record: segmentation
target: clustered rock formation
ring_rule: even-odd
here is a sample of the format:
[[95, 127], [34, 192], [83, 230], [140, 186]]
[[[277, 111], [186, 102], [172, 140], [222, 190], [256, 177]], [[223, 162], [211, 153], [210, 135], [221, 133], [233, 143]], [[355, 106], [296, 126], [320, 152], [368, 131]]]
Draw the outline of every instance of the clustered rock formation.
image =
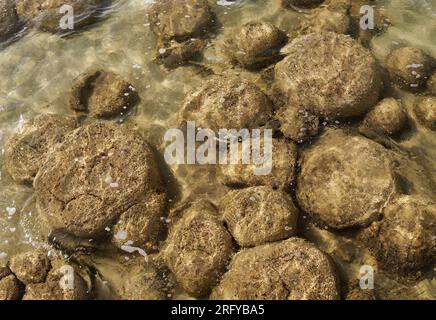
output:
[[[418, 99], [412, 110], [405, 110], [400, 99], [382, 96], [383, 88], [381, 69], [370, 51], [361, 44], [366, 40], [352, 38], [352, 2], [344, 0], [283, 0], [283, 10], [295, 8], [311, 10], [310, 16], [287, 35], [269, 22], [255, 21], [246, 23], [226, 34], [224, 49], [229, 63], [251, 71], [266, 68], [273, 70], [271, 86], [261, 86], [239, 75], [215, 75], [187, 94], [177, 115], [180, 127], [193, 120], [197, 126], [217, 132], [221, 129], [266, 128], [273, 130], [273, 156], [270, 175], [253, 175], [254, 164], [221, 164], [216, 166], [217, 181], [228, 189], [218, 202], [200, 196], [186, 199], [170, 209], [167, 187], [159, 166], [155, 149], [132, 127], [112, 121], [138, 104], [139, 94], [127, 79], [107, 71], [90, 71], [75, 79], [69, 104], [76, 118], [50, 114], [37, 116], [9, 139], [5, 149], [5, 168], [16, 182], [33, 185], [40, 218], [51, 231], [59, 246], [70, 249], [62, 237], [98, 243], [93, 250], [107, 246], [119, 253], [101, 269], [93, 259], [80, 259], [80, 253], [71, 255], [71, 259], [39, 249], [14, 256], [6, 267], [0, 268], [0, 299], [86, 299], [94, 297], [88, 280], [93, 277], [94, 287], [117, 299], [164, 299], [172, 297], [175, 285], [194, 298], [232, 299], [373, 299], [374, 295], [354, 288], [354, 279], [343, 279], [335, 259], [305, 238], [306, 220], [329, 234], [350, 233], [349, 238], [371, 252], [380, 269], [399, 277], [416, 277], [435, 263], [436, 205], [435, 200], [411, 187], [408, 194], [400, 185], [405, 181], [398, 174], [398, 155], [388, 140], [405, 131], [410, 121], [429, 130], [436, 130], [436, 116], [434, 59], [420, 49], [405, 47], [394, 49], [383, 62], [392, 88], [428, 94]], [[149, 20], [157, 41], [157, 62], [168, 68], [181, 67], [202, 51], [216, 21], [212, 6], [205, 0], [158, 0], [149, 10]], [[16, 1], [17, 16], [12, 2], [0, 0], [0, 17], [7, 16], [10, 21], [0, 20], [0, 38], [9, 36], [20, 18], [30, 26], [37, 20], [41, 30], [56, 32], [56, 1]], [[62, 266], [72, 264], [75, 289], [66, 289], [58, 285], [63, 276]], [[78, 12], [91, 14], [104, 1], [76, 2]], [[137, 254], [133, 260], [122, 261], [118, 249]], [[109, 279], [112, 286], [108, 290], [103, 279]], [[97, 271], [90, 275], [88, 267]]]

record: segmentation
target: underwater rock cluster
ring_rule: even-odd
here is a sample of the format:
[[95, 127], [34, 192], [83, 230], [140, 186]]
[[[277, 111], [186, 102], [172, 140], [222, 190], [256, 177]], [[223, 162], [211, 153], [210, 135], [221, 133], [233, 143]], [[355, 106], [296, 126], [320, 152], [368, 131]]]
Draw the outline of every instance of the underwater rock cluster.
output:
[[[409, 47], [395, 48], [382, 62], [388, 82], [370, 49], [364, 47], [368, 34], [353, 33], [353, 3], [347, 0], [283, 0], [281, 10], [303, 10], [307, 18], [286, 34], [270, 21], [249, 21], [223, 33], [225, 71], [206, 77], [199, 87], [187, 92], [174, 117], [177, 126], [183, 129], [190, 121], [217, 134], [222, 129], [271, 129], [272, 155], [270, 174], [257, 176], [253, 173], [258, 164], [216, 164], [209, 187], [219, 189], [216, 195], [202, 194], [176, 195], [179, 181], [168, 178], [180, 168], [162, 165], [159, 146], [151, 145], [130, 122], [115, 121], [138, 105], [140, 94], [127, 79], [110, 71], [91, 70], [74, 79], [68, 102], [72, 116], [45, 114], [34, 117], [12, 135], [5, 146], [4, 167], [15, 183], [33, 185], [38, 219], [50, 232], [43, 247], [15, 255], [0, 270], [0, 300], [35, 299], [169, 299], [178, 291], [195, 298], [226, 299], [374, 299], [376, 294], [358, 289], [350, 270], [367, 261], [375, 261], [377, 272], [402, 280], [418, 279], [434, 266], [436, 245], [436, 203], [430, 191], [421, 192], [402, 170], [420, 171], [407, 167], [399, 160], [415, 156], [396, 142], [413, 121], [430, 132], [436, 128], [436, 117], [434, 59], [420, 49]], [[206, 46], [217, 23], [213, 2], [202, 0], [158, 0], [147, 8], [151, 30], [156, 38], [156, 62], [170, 69], [182, 66], [196, 59]], [[0, 0], [0, 41], [16, 32], [20, 20], [45, 31], [59, 33], [58, 1], [16, 1], [16, 11], [12, 2]], [[81, 27], [93, 21], [93, 16], [106, 1], [74, 1]], [[409, 110], [399, 90], [422, 94]], [[314, 241], [314, 233], [335, 239], [328, 245]], [[429, 170], [425, 163], [416, 162], [423, 175]], [[240, 139], [237, 155], [241, 161], [244, 141]], [[66, 273], [73, 275], [73, 286], [69, 288]], [[251, 139], [263, 146], [266, 137]], [[256, 76], [270, 72], [269, 81]], [[351, 245], [343, 249], [339, 241], [358, 247], [361, 253]], [[196, 184], [188, 176], [186, 184]], [[255, 152], [251, 143], [249, 153]]]

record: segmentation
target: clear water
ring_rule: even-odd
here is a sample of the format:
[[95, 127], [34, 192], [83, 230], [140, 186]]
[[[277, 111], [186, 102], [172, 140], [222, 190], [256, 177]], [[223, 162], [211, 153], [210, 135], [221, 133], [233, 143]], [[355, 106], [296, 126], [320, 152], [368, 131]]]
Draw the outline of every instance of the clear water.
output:
[[[215, 11], [222, 26], [211, 45], [205, 50], [204, 59], [196, 66], [188, 66], [167, 72], [154, 63], [155, 39], [149, 28], [146, 12], [149, 0], [122, 0], [117, 2], [112, 9], [106, 12], [103, 21], [84, 31], [64, 38], [47, 33], [30, 31], [17, 41], [0, 50], [0, 163], [3, 156], [3, 146], [8, 137], [28, 119], [37, 114], [48, 113], [72, 114], [68, 107], [69, 91], [72, 87], [73, 79], [90, 68], [100, 68], [114, 72], [130, 80], [140, 93], [141, 103], [126, 120], [134, 124], [153, 143], [161, 148], [164, 129], [174, 127], [175, 115], [186, 93], [200, 84], [207, 76], [202, 66], [208, 66], [213, 72], [240, 74], [254, 81], [259, 79], [259, 74], [237, 69], [227, 69], [220, 47], [225, 30], [251, 20], [263, 20], [270, 21], [285, 31], [294, 25], [303, 14], [281, 8], [279, 0], [242, 0], [228, 6], [215, 6]], [[373, 53], [381, 62], [390, 49], [401, 43], [424, 49], [436, 58], [436, 1], [414, 0], [376, 0], [377, 6], [383, 6], [385, 13], [393, 25], [387, 32], [372, 41]], [[2, 169], [0, 179], [0, 265], [16, 254], [32, 247], [44, 246], [44, 232], [39, 225], [31, 188], [15, 185]], [[195, 166], [174, 168], [175, 174], [182, 187], [182, 197], [186, 197], [193, 193], [206, 195], [213, 201], [226, 190], [215, 182], [213, 168]], [[432, 179], [436, 182], [436, 138], [435, 133], [414, 128], [412, 137], [401, 143], [405, 148], [414, 150], [427, 164]], [[430, 276], [418, 284], [401, 285], [387, 275], [380, 274], [380, 281], [386, 289], [383, 298], [393, 297], [400, 292], [410, 298], [436, 298], [436, 280]], [[312, 229], [305, 235], [329, 253], [346, 241], [324, 230]], [[362, 263], [372, 264], [373, 258], [361, 248], [354, 260], [341, 266], [350, 275], [356, 275]], [[408, 109], [413, 104], [415, 97], [406, 94], [402, 97]], [[434, 198], [434, 190], [427, 190]]]

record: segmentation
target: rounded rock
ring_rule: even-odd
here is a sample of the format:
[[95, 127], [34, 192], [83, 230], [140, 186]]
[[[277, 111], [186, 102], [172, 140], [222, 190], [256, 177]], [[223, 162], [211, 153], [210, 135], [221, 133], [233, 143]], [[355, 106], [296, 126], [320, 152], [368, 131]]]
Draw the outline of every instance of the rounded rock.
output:
[[139, 96], [134, 87], [115, 73], [100, 71], [95, 72], [89, 72], [82, 75], [77, 78], [74, 83], [70, 100], [71, 108], [77, 111], [88, 111], [92, 117], [101, 118], [111, 118], [124, 115], [132, 107], [137, 104], [139, 100]]
[[270, 187], [260, 186], [258, 187], [252, 187], [239, 190], [232, 190], [224, 196], [220, 204], [220, 211], [227, 226], [230, 232], [239, 245], [243, 247], [248, 247], [260, 245], [266, 243], [285, 239], [295, 235], [297, 231], [297, 224], [299, 212], [288, 195], [282, 191], [273, 190]]
[[402, 195], [392, 201], [385, 207], [383, 220], [375, 222], [368, 228], [362, 231], [360, 237], [368, 246], [384, 269], [401, 274], [405, 274], [419, 271], [430, 266], [435, 262], [436, 244], [435, 233], [436, 235], [436, 202], [418, 195]]
[[47, 156], [47, 153], [59, 143], [63, 142], [67, 134], [76, 128], [77, 124], [75, 119], [58, 115], [48, 114], [37, 116], [26, 123], [22, 131], [18, 132], [11, 137], [6, 144], [5, 149], [5, 167], [8, 172], [16, 182], [26, 184], [31, 184]]
[[27, 252], [26, 253], [15, 256], [11, 259], [10, 268], [19, 280], [25, 284], [36, 283], [44, 282], [48, 273], [51, 268], [50, 261], [48, 257], [47, 252], [43, 250], [37, 250], [33, 251]]
[[110, 122], [95, 121], [74, 131], [66, 137], [65, 142], [50, 153], [35, 179], [34, 184], [38, 207], [42, 216], [53, 230], [61, 230], [78, 237], [94, 237], [102, 234], [115, 223], [122, 214], [134, 206], [143, 202], [145, 197], [154, 193], [165, 193], [161, 186], [161, 180], [154, 153], [149, 144], [138, 134], [132, 130]]
[[265, 125], [271, 116], [272, 110], [272, 106], [271, 102], [265, 94], [255, 85], [249, 81], [239, 77], [216, 77], [206, 82], [202, 87], [188, 94], [184, 101], [182, 109], [179, 115], [180, 122], [187, 121], [195, 121], [197, 127], [210, 129], [216, 132], [224, 128], [230, 129], [257, 128]]
[[383, 100], [378, 104], [366, 115], [362, 123], [362, 127], [367, 128], [376, 132], [383, 135], [393, 135], [399, 132], [406, 126], [407, 122], [407, 115], [404, 110], [400, 102], [393, 98], [388, 98]]
[[232, 242], [230, 234], [227, 232], [222, 222], [218, 216], [216, 208], [208, 201], [201, 200], [195, 202], [183, 211], [179, 220], [175, 222], [171, 229], [162, 252], [165, 261], [169, 268], [175, 276], [180, 286], [190, 294], [196, 297], [202, 297], [208, 294], [224, 271], [231, 254], [232, 254]]
[[231, 60], [236, 62], [248, 69], [252, 69], [264, 67], [278, 60], [280, 49], [286, 41], [286, 35], [271, 23], [254, 21], [243, 24], [236, 32], [229, 33], [226, 37], [225, 51]]
[[0, 278], [0, 301], [15, 300], [19, 300], [21, 295], [21, 288], [20, 284], [18, 280], [13, 274], [10, 274]]
[[392, 51], [386, 58], [386, 66], [390, 77], [392, 81], [403, 89], [410, 91], [417, 91], [425, 88], [427, 80], [430, 78], [433, 65], [432, 58], [419, 49], [411, 47], [403, 47]]
[[369, 51], [364, 48], [349, 36], [328, 32], [324, 33], [314, 33], [297, 38], [286, 47], [287, 57], [275, 66], [275, 87], [283, 97], [289, 107], [296, 108], [302, 107], [316, 115], [331, 118], [341, 118], [357, 116], [364, 114], [378, 101], [381, 84], [375, 60]]
[[423, 125], [427, 128], [431, 130], [436, 130], [436, 97], [426, 97], [422, 99], [418, 99], [414, 106], [414, 112], [419, 123]]
[[286, 240], [242, 250], [235, 255], [230, 264], [228, 272], [224, 274], [218, 286], [213, 289], [210, 299], [227, 300], [330, 300], [339, 299], [338, 283], [333, 266], [328, 256], [306, 241], [297, 237]]
[[[66, 4], [63, 0], [16, 0], [16, 5], [18, 16], [27, 24], [31, 26], [35, 26], [41, 30], [53, 33], [63, 33], [72, 31], [68, 28], [62, 28], [60, 22], [65, 15], [66, 14], [59, 11], [61, 7]], [[109, 0], [77, 0], [67, 4], [72, 7], [74, 14], [74, 29], [80, 28], [93, 22], [96, 11], [105, 5]]]
[[31, 283], [26, 286], [25, 293], [22, 300], [86, 300], [90, 298], [90, 292], [85, 281], [77, 270], [67, 262], [57, 259], [52, 261], [53, 268], [49, 271], [44, 282], [38, 283]]
[[120, 291], [118, 294], [121, 299], [134, 300], [165, 300], [167, 297], [167, 290], [168, 292], [167, 282], [163, 279], [162, 275], [156, 267], [148, 262], [146, 263], [142, 257], [130, 260], [127, 272], [129, 276], [125, 278]]
[[156, 36], [161, 39], [184, 41], [190, 38], [204, 35], [209, 30], [213, 24], [213, 14], [206, 0], [182, 0], [175, 2], [172, 0], [158, 0], [151, 6], [149, 13], [149, 18], [151, 29]]
[[[277, 139], [273, 138], [272, 143], [271, 156], [268, 160], [268, 154], [263, 154], [265, 161], [261, 161], [261, 165], [251, 164], [243, 164], [243, 151], [242, 146], [238, 146], [238, 164], [220, 164], [217, 168], [217, 178], [223, 184], [232, 187], [242, 187], [259, 186], [264, 185], [273, 187], [275, 189], [290, 189], [294, 181], [297, 162], [297, 157], [298, 153], [296, 145], [283, 139]], [[254, 143], [256, 143], [257, 139], [251, 138], [250, 152], [257, 149], [259, 145], [253, 148]], [[264, 150], [265, 143], [265, 139], [261, 138], [259, 150]]]
[[349, 134], [341, 130], [329, 130], [314, 144], [303, 152], [301, 160], [301, 171], [297, 180], [297, 198], [300, 205], [305, 211], [320, 219], [332, 228], [341, 229], [367, 225], [378, 218], [386, 204], [395, 190], [395, 184], [391, 158], [386, 150], [380, 145], [362, 136]]
[[156, 251], [160, 237], [160, 236], [164, 230], [164, 226], [162, 221], [162, 217], [166, 217], [167, 205], [167, 199], [166, 194], [158, 193], [151, 193], [140, 203], [129, 208], [128, 210], [121, 214], [117, 222], [112, 229], [113, 237], [113, 241], [119, 248], [128, 243], [132, 246], [142, 248], [146, 250], [147, 252]]
[[277, 111], [276, 116], [280, 123], [280, 130], [284, 136], [298, 143], [301, 143], [306, 141], [312, 137], [317, 135], [319, 130], [319, 117], [312, 114], [302, 108], [282, 107]]

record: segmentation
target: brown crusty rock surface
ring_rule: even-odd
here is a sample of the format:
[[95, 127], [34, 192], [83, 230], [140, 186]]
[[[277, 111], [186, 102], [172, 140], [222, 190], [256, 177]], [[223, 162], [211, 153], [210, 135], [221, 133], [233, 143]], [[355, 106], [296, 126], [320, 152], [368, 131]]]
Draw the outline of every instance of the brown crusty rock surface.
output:
[[267, 186], [259, 186], [236, 190], [232, 190], [223, 196], [220, 205], [220, 212], [230, 232], [238, 244], [243, 247], [248, 247], [260, 245], [266, 243], [285, 239], [290, 237], [296, 235], [299, 211], [293, 203], [291, 197], [282, 191], [274, 190]]
[[170, 230], [168, 238], [162, 251], [162, 255], [167, 265], [174, 275], [179, 285], [187, 292], [193, 296], [198, 297], [202, 297], [208, 295], [211, 289], [216, 283], [224, 271], [232, 252], [232, 240], [230, 235], [225, 228], [219, 216], [216, 208], [209, 202], [205, 200], [198, 200], [193, 203], [182, 212], [179, 220], [174, 223]]
[[291, 238], [286, 240], [242, 250], [235, 254], [229, 266], [229, 270], [223, 276], [218, 286], [213, 289], [210, 298], [216, 300], [327, 300], [339, 299], [338, 284], [334, 268], [329, 257], [310, 243], [300, 238]]
[[282, 95], [286, 106], [290, 108], [303, 108], [319, 116], [327, 117], [332, 119], [358, 116], [367, 112], [378, 100], [381, 84], [376, 62], [370, 52], [349, 36], [337, 34], [332, 32], [314, 33], [296, 38], [282, 50], [288, 56], [275, 65], [275, 87], [278, 93]]
[[373, 141], [358, 135], [351, 134], [341, 130], [332, 129], [327, 131], [313, 145], [303, 151], [301, 158], [301, 170], [297, 180], [297, 189], [296, 196], [301, 207], [307, 212], [320, 219], [331, 227], [340, 229], [367, 225], [379, 217], [395, 190], [395, 184], [391, 157], [385, 148]]

